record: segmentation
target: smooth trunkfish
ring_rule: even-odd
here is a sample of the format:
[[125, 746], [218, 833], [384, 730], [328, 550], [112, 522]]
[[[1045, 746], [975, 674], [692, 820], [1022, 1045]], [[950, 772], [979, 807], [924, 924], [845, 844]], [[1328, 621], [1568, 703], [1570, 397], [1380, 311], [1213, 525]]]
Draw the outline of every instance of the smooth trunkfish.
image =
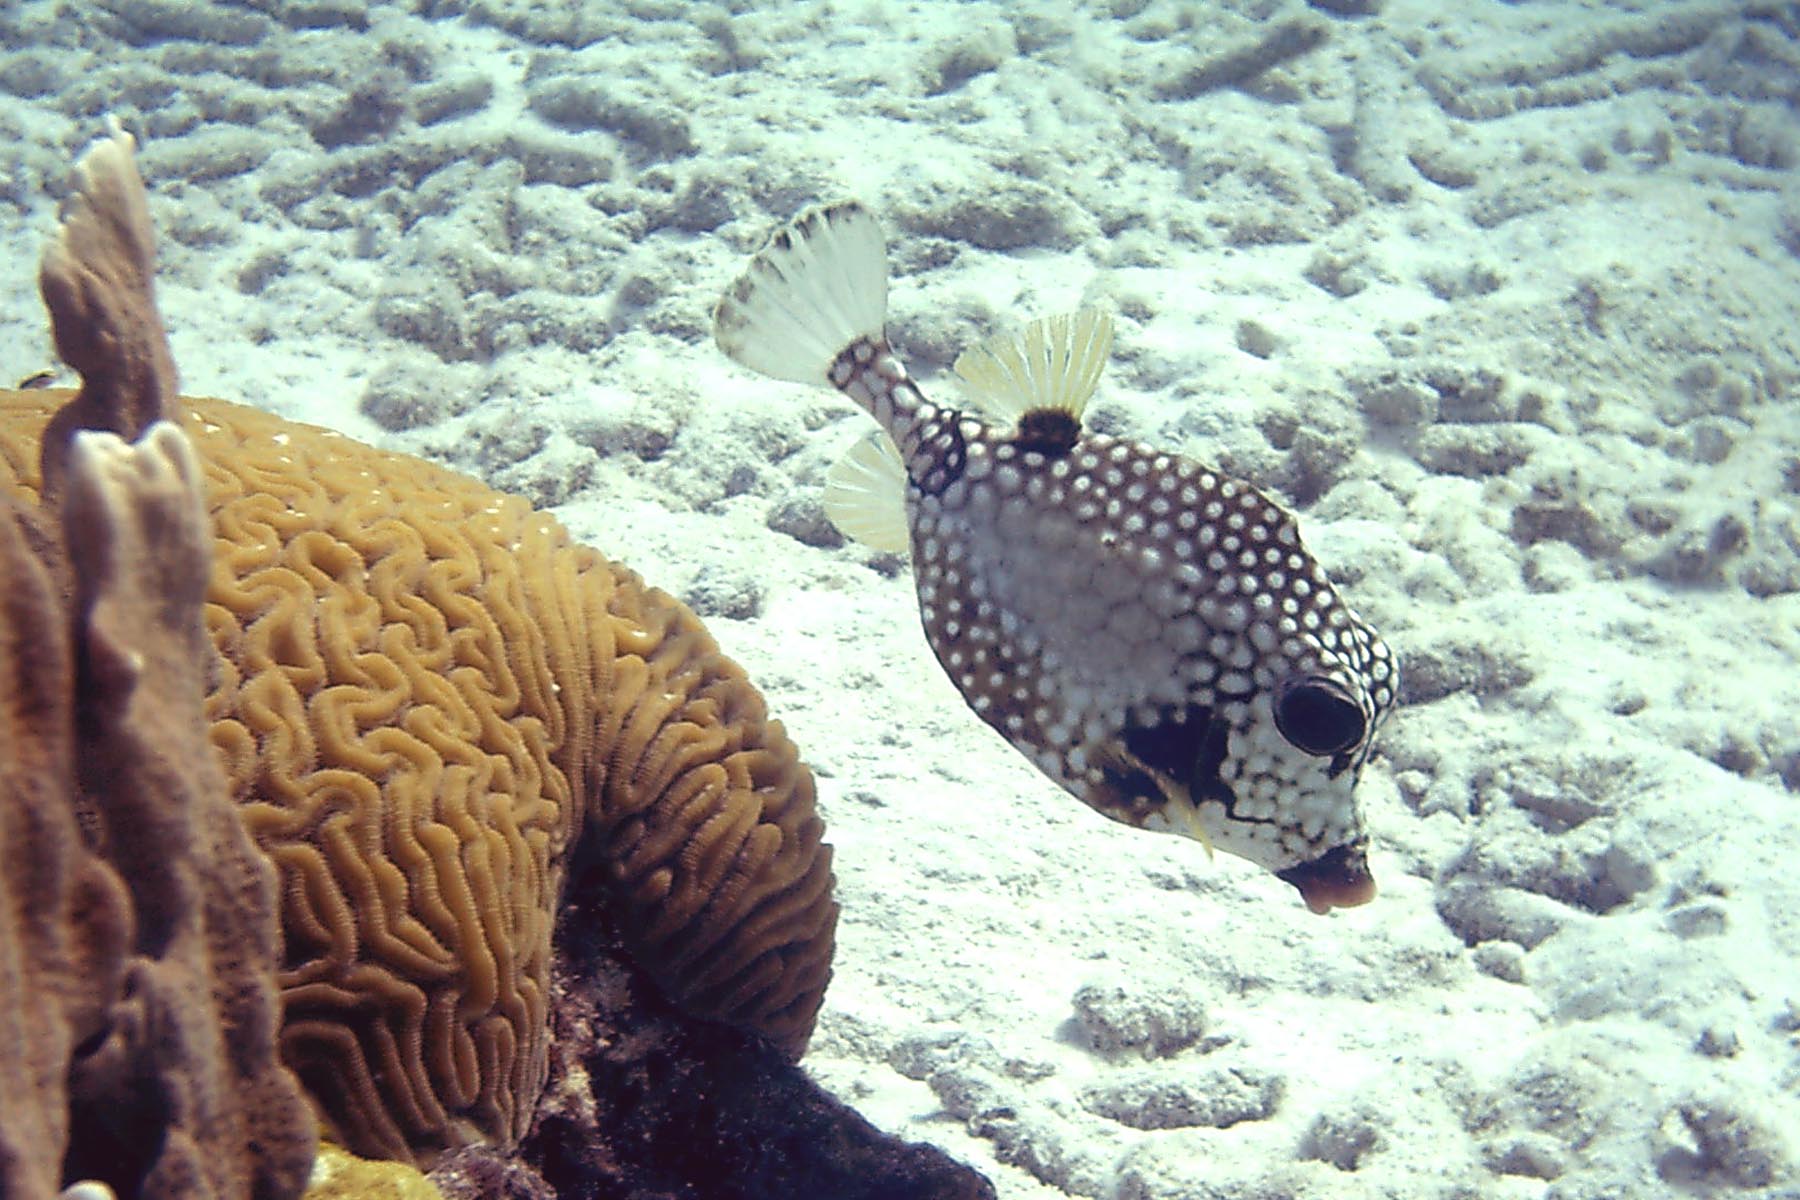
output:
[[1376, 730], [1397, 699], [1397, 661], [1379, 636], [1347, 606], [1300, 539], [1295, 518], [1254, 486], [1174, 454], [1083, 429], [1081, 416], [1111, 350], [1111, 319], [1091, 311], [1049, 318], [962, 355], [954, 365], [974, 405], [960, 410], [926, 400], [886, 341], [887, 271], [883, 230], [865, 207], [851, 200], [808, 210], [774, 235], [716, 307], [715, 338], [728, 357], [768, 377], [837, 388], [875, 418], [881, 428], [841, 462], [829, 481], [825, 508], [844, 532], [878, 548], [910, 551], [924, 631], [935, 656], [972, 709], [1049, 776], [1100, 813], [1135, 827], [1181, 833], [1254, 862], [1295, 886], [1314, 913], [1365, 903], [1376, 893], [1355, 787]]

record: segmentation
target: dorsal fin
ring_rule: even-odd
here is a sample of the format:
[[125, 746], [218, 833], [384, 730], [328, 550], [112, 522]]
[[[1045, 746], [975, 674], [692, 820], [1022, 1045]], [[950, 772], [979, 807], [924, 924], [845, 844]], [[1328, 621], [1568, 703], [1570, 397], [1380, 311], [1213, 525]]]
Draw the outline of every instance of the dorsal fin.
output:
[[878, 550], [905, 554], [911, 547], [904, 502], [905, 470], [898, 453], [887, 433], [877, 430], [858, 442], [829, 472], [822, 504], [833, 525], [845, 535]]
[[1113, 326], [1110, 316], [1091, 308], [1076, 313], [1052, 316], [963, 352], [952, 367], [980, 411], [1005, 421], [1015, 421], [1032, 410], [1048, 408], [1066, 412], [1078, 422], [1097, 384], [1111, 350]]

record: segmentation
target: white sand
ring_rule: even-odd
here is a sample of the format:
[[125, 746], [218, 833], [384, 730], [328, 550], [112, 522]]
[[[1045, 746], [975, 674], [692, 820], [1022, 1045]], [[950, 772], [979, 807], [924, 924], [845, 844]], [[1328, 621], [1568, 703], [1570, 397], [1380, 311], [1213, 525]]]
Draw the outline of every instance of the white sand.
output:
[[[1800, 416], [1800, 12], [1790, 3], [1264, 1], [789, 5], [773, 17], [659, 0], [623, 5], [439, 1], [437, 21], [362, 2], [13, 1], [0, 8], [0, 238], [8, 252], [0, 324], [12, 377], [51, 361], [31, 274], [70, 155], [112, 110], [138, 131], [165, 247], [162, 296], [187, 385], [437, 457], [551, 505], [583, 537], [694, 603], [766, 692], [819, 773], [844, 908], [836, 976], [808, 1066], [887, 1129], [936, 1142], [990, 1174], [1003, 1198], [1800, 1196]], [[752, 378], [721, 359], [707, 336], [711, 302], [773, 222], [811, 200], [851, 192], [872, 204], [893, 232], [893, 332], [928, 388], [959, 347], [1032, 316], [1098, 300], [1119, 313], [1118, 351], [1093, 413], [1095, 422], [1236, 470], [1296, 501], [1310, 545], [1403, 657], [1409, 692], [1363, 782], [1383, 895], [1367, 908], [1314, 919], [1286, 886], [1188, 842], [1112, 826], [1047, 783], [971, 716], [928, 659], [905, 576], [859, 547], [815, 546], [822, 471], [869, 423], [838, 398]]]

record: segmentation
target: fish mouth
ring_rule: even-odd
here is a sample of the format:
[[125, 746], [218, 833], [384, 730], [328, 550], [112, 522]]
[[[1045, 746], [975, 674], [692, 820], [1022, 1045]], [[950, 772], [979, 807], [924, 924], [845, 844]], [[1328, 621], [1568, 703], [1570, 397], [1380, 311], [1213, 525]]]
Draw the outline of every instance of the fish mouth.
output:
[[1337, 908], [1355, 907], [1368, 903], [1377, 894], [1376, 884], [1368, 869], [1366, 844], [1357, 843], [1335, 847], [1320, 857], [1275, 873], [1277, 877], [1297, 888], [1310, 911], [1315, 914], [1326, 914]]

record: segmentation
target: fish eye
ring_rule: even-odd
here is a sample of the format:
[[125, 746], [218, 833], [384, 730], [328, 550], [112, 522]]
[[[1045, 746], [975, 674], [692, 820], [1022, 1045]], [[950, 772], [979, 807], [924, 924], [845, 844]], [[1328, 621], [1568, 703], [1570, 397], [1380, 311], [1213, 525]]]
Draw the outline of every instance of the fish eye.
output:
[[1305, 676], [1285, 681], [1275, 698], [1274, 715], [1277, 728], [1285, 739], [1305, 753], [1322, 757], [1336, 754], [1360, 742], [1367, 729], [1361, 708], [1341, 684], [1326, 677]]

